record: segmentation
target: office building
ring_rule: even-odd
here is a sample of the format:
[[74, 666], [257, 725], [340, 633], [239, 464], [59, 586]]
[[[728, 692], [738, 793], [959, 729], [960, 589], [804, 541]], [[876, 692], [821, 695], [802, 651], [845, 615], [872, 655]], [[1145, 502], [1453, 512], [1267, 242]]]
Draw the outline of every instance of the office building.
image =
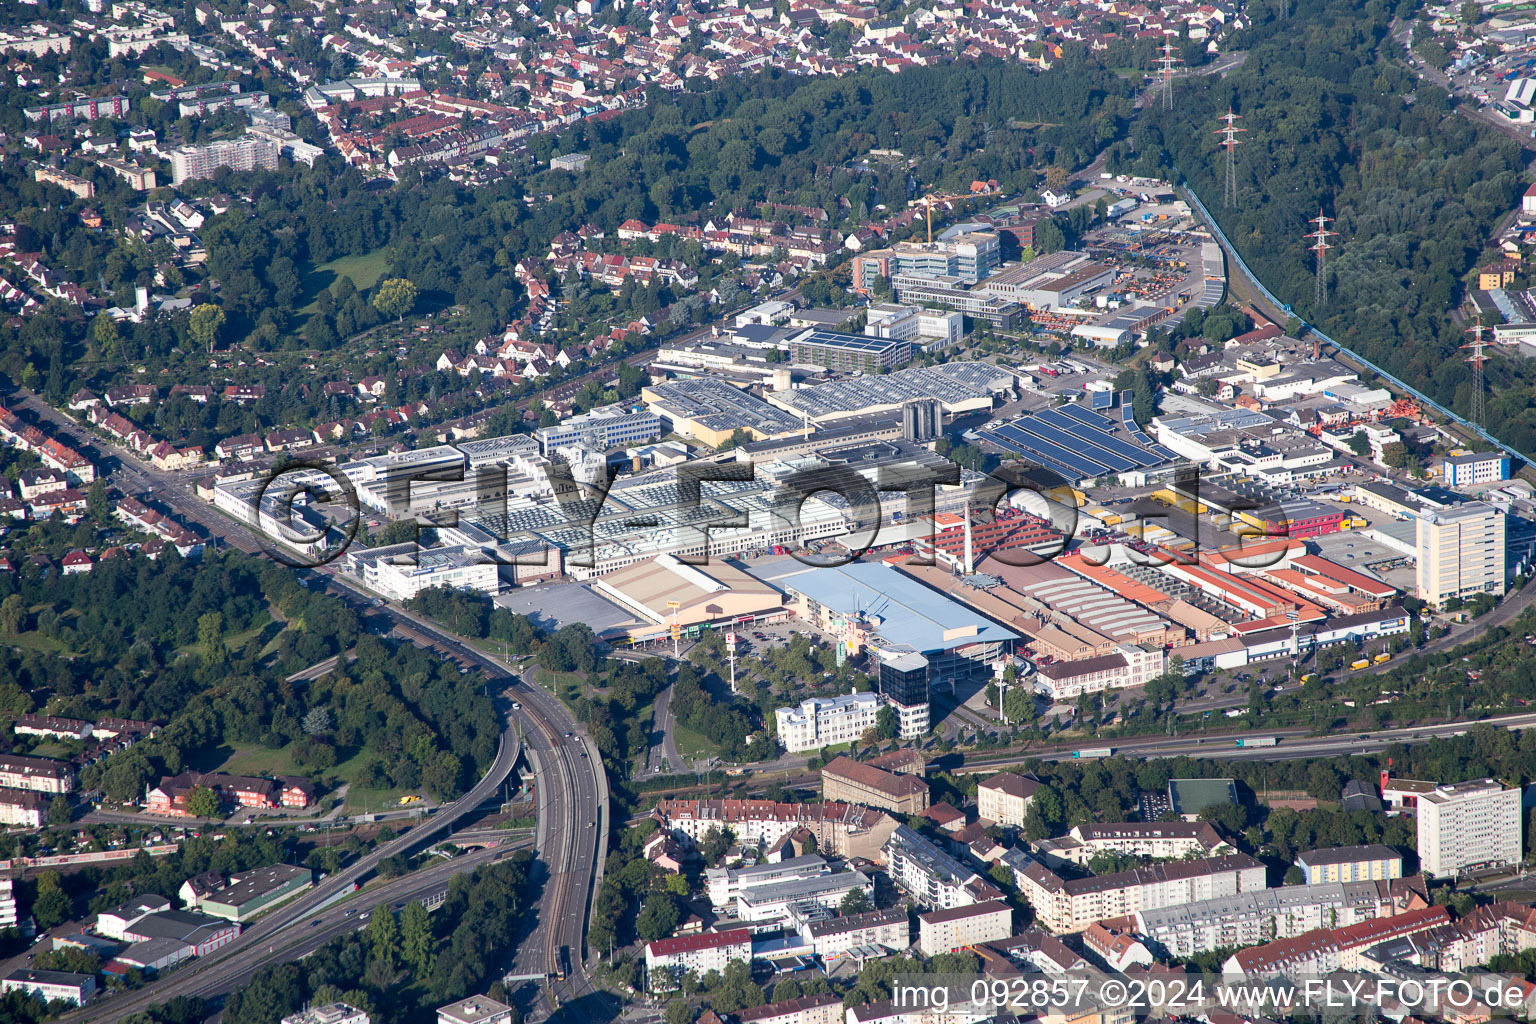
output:
[[1416, 805], [1418, 849], [1422, 871], [1436, 877], [1452, 877], [1466, 869], [1483, 866], [1520, 864], [1523, 854], [1523, 837], [1521, 787], [1507, 788], [1492, 778], [1478, 781], [1439, 785], [1433, 792], [1420, 796]]
[[884, 809], [905, 816], [919, 814], [929, 806], [929, 789], [926, 782], [910, 774], [890, 772], [842, 755], [821, 769], [823, 800], [841, 801]]
[[880, 702], [879, 695], [872, 693], [853, 693], [831, 698], [809, 698], [796, 707], [777, 709], [774, 715], [780, 743], [791, 753], [817, 749], [834, 744], [857, 741], [868, 730], [876, 727], [876, 718]]
[[1030, 801], [1040, 783], [1011, 773], [1000, 773], [987, 779], [978, 785], [978, 816], [985, 821], [1005, 826], [1022, 827]]
[[345, 1003], [337, 1002], [308, 1008], [282, 1018], [281, 1024], [371, 1024], [371, 1019], [367, 1013]]
[[1419, 514], [1416, 528], [1416, 588], [1418, 597], [1438, 609], [1452, 598], [1465, 599], [1482, 592], [1497, 597], [1504, 593], [1506, 578], [1506, 516], [1492, 505], [1482, 502], [1470, 502]]
[[912, 342], [903, 338], [864, 334], [851, 334], [830, 330], [812, 329], [791, 339], [789, 347], [791, 361], [799, 365], [818, 366], [842, 372], [874, 373], [899, 369], [911, 360], [913, 349]]
[[616, 404], [592, 409], [589, 413], [572, 417], [552, 426], [538, 428], [535, 434], [540, 444], [543, 454], [547, 456], [562, 445], [577, 444], [600, 451], [653, 441], [662, 436], [661, 419], [656, 413], [647, 409], [631, 409]]
[[978, 293], [1037, 309], [1054, 309], [1069, 306], [1093, 292], [1111, 285], [1114, 280], [1114, 268], [1093, 262], [1088, 253], [1064, 250], [1039, 256], [1025, 263], [1010, 267], [986, 279], [974, 290]]
[[1328, 848], [1304, 852], [1296, 858], [1295, 863], [1303, 872], [1307, 883], [1311, 885], [1333, 882], [1344, 882], [1388, 880], [1402, 877], [1402, 855], [1392, 848], [1381, 844]]
[[995, 900], [971, 905], [938, 910], [919, 915], [919, 948], [923, 954], [930, 957], [1008, 938], [1012, 932], [1012, 907], [1004, 901]]
[[276, 141], [257, 135], [248, 135], [237, 138], [218, 141], [203, 145], [178, 147], [170, 153], [173, 175], [173, 184], [179, 185], [186, 181], [211, 177], [218, 168], [228, 167], [237, 172], [256, 170], [277, 170], [280, 147]]
[[1444, 484], [1449, 487], [1458, 487], [1500, 481], [1509, 479], [1511, 463], [1509, 456], [1501, 452], [1483, 452], [1446, 456], [1442, 461], [1442, 475]]
[[1025, 319], [1025, 311], [1020, 304], [980, 290], [968, 288], [962, 278], [953, 275], [935, 276], [913, 273], [899, 273], [892, 277], [891, 284], [898, 302], [905, 304], [926, 305], [931, 304], [955, 311], [999, 329], [1017, 329]]
[[859, 871], [844, 871], [800, 879], [788, 879], [742, 890], [735, 901], [735, 914], [739, 921], [757, 924], [788, 919], [790, 908], [815, 905], [831, 910], [837, 908], [850, 892], [857, 890], [873, 901], [873, 879]]
[[929, 691], [929, 661], [920, 654], [913, 652], [881, 651], [879, 661], [879, 679], [880, 691], [897, 712], [899, 735], [905, 739], [918, 737], [927, 732], [930, 724]]
[[679, 975], [692, 971], [701, 976], [711, 971], [722, 971], [732, 960], [751, 961], [751, 931], [743, 929], [720, 932], [709, 932], [654, 941], [645, 946], [645, 956], [648, 982], [655, 970], [664, 969]]
[[819, 877], [830, 873], [831, 868], [821, 856], [808, 855], [774, 862], [737, 868], [709, 868], [705, 870], [705, 883], [711, 906], [719, 910], [731, 907], [742, 892], [758, 887], [786, 881], [796, 881]]
[[46, 1002], [60, 1000], [78, 1006], [83, 1005], [96, 993], [96, 981], [93, 975], [54, 971], [19, 969], [0, 979], [0, 992], [20, 991]]

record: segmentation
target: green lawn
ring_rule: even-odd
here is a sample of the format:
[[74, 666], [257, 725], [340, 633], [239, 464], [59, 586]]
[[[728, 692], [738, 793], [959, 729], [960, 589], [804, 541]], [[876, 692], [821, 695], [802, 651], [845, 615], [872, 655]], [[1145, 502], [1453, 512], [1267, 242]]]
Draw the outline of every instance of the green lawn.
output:
[[555, 672], [541, 668], [536, 670], [535, 675], [538, 684], [550, 689], [563, 700], [568, 701], [584, 695], [583, 691], [586, 680], [585, 674], [580, 672]]
[[[706, 756], [718, 756], [720, 752], [719, 745], [706, 737], [685, 727], [674, 721], [673, 726], [674, 737], [680, 755], [688, 759]], [[686, 769], [686, 766], [673, 766], [673, 770]]]
[[303, 296], [307, 302], [298, 311], [300, 316], [306, 316], [315, 310], [317, 297], [320, 291], [326, 289], [342, 277], [349, 277], [359, 291], [371, 288], [388, 268], [390, 261], [386, 247], [381, 247], [370, 252], [338, 257], [326, 263], [313, 267], [305, 276], [303, 283]]
[[[235, 749], [223, 762], [209, 770], [231, 774], [270, 777], [286, 775], [303, 776], [308, 775], [294, 764], [287, 750], [273, 750], [261, 747], [241, 747]], [[402, 789], [362, 789], [354, 785], [349, 786], [345, 808], [348, 813], [375, 812], [397, 806], [400, 797], [413, 794], [420, 795], [418, 791]], [[325, 776], [334, 777], [339, 783], [352, 783], [367, 756], [363, 751], [324, 771]]]

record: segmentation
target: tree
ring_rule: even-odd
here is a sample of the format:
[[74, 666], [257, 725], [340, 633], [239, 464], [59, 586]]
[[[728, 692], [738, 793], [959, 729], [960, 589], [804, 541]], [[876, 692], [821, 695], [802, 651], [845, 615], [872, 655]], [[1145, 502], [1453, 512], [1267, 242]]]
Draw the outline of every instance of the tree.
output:
[[328, 707], [318, 706], [308, 711], [303, 720], [302, 727], [306, 735], [315, 736], [325, 735], [330, 732], [333, 727], [331, 713]]
[[227, 320], [223, 309], [210, 303], [201, 305], [192, 310], [189, 317], [189, 332], [194, 341], [203, 346], [211, 353], [214, 349], [221, 329]]
[[1293, 864], [1286, 870], [1284, 878], [1284, 884], [1288, 886], [1305, 884], [1306, 878], [1304, 871], [1299, 867]]
[[433, 966], [433, 952], [434, 942], [429, 915], [420, 901], [413, 900], [402, 909], [399, 920], [401, 954], [406, 964], [410, 965], [419, 976], [430, 974]]
[[899, 735], [899, 719], [893, 708], [887, 704], [882, 704], [877, 711], [875, 722], [875, 728], [880, 740], [891, 740]]
[[197, 625], [198, 640], [208, 661], [217, 664], [224, 660], [226, 653], [223, 637], [223, 615], [217, 611], [210, 611], [199, 617]]
[[372, 910], [364, 935], [364, 940], [368, 946], [371, 956], [393, 970], [401, 954], [401, 938], [395, 917], [387, 903], [380, 903]]
[[1346, 443], [1351, 450], [1357, 455], [1363, 457], [1368, 456], [1371, 451], [1371, 447], [1369, 439], [1363, 432], [1357, 431], [1349, 437]]
[[867, 912], [873, 908], [867, 894], [862, 889], [856, 888], [851, 890], [844, 896], [839, 905], [839, 912], [846, 915]]
[[407, 278], [390, 278], [379, 282], [371, 303], [382, 315], [395, 317], [399, 321], [414, 308], [418, 295], [417, 286]]
[[734, 837], [730, 829], [712, 825], [706, 832], [699, 844], [700, 852], [707, 864], [713, 864], [721, 858], [733, 842]]
[[72, 819], [72, 808], [67, 797], [61, 794], [51, 800], [48, 816], [48, 825], [59, 827], [68, 825]]
[[1409, 458], [1409, 452], [1407, 446], [1399, 441], [1394, 441], [1383, 446], [1381, 459], [1383, 464], [1389, 468], [1400, 469], [1407, 465]]
[[1014, 686], [1008, 689], [1003, 698], [1002, 709], [1010, 725], [1022, 725], [1035, 721], [1035, 703], [1032, 695], [1026, 687]]
[[694, 1019], [694, 1013], [689, 1003], [682, 999], [676, 999], [669, 1001], [664, 1011], [664, 1024], [691, 1024]]
[[196, 786], [187, 797], [186, 804], [188, 814], [194, 817], [205, 818], [214, 818], [219, 816], [222, 806], [222, 801], [214, 790], [206, 786]]
[[43, 929], [49, 929], [69, 920], [73, 913], [70, 901], [62, 888], [59, 876], [56, 871], [46, 871], [37, 877], [36, 894], [32, 908], [32, 915], [39, 927]]
[[104, 314], [99, 314], [93, 319], [92, 330], [93, 339], [100, 355], [105, 358], [112, 358], [115, 354], [120, 339], [120, 335], [117, 323], [112, 317]]
[[105, 479], [98, 476], [92, 483], [87, 494], [87, 510], [92, 520], [98, 525], [105, 525], [111, 520], [111, 508], [107, 495]]
[[649, 942], [671, 937], [681, 920], [681, 912], [676, 898], [667, 893], [655, 893], [646, 899], [635, 921], [635, 933], [642, 941]]
[[11, 594], [0, 602], [0, 629], [7, 634], [14, 635], [20, 632], [27, 613], [26, 601], [19, 594]]

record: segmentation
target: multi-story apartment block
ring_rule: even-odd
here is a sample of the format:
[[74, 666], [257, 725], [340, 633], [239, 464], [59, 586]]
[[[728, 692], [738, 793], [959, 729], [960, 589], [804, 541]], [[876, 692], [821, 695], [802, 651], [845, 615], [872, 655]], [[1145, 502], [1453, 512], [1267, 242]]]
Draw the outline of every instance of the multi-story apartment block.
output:
[[801, 923], [798, 934], [811, 943], [816, 955], [824, 960], [835, 959], [850, 950], [866, 947], [875, 946], [898, 952], [909, 948], [911, 943], [910, 929], [907, 912], [904, 905], [857, 914], [833, 917], [820, 917]]
[[1503, 595], [1506, 581], [1506, 516], [1486, 502], [1470, 502], [1421, 514], [1416, 525], [1417, 564], [1416, 569], [1417, 596], [1437, 608], [1452, 598], [1465, 598], [1482, 593]]
[[228, 167], [236, 171], [248, 171], [257, 169], [277, 170], [280, 147], [276, 141], [257, 135], [247, 135], [237, 138], [218, 141], [203, 145], [178, 147], [170, 153], [173, 175], [173, 184], [180, 185], [186, 181], [211, 177], [218, 168]]
[[978, 785], [978, 817], [986, 821], [1007, 826], [1022, 827], [1030, 802], [1040, 783], [1011, 773], [1001, 773], [987, 779]]
[[0, 786], [53, 794], [70, 793], [76, 786], [76, 772], [69, 762], [48, 758], [6, 754], [0, 756]]
[[927, 957], [955, 951], [979, 944], [1008, 938], [1012, 932], [1012, 907], [1002, 899], [971, 905], [938, 910], [919, 915], [919, 948]]
[[1144, 857], [1161, 860], [1176, 860], [1188, 857], [1208, 857], [1237, 852], [1209, 822], [1140, 822], [1092, 823], [1076, 826], [1067, 835], [1035, 843], [1037, 855], [1049, 864], [1067, 862], [1083, 865], [1095, 856], [1106, 853]]
[[918, 903], [931, 908], [942, 909], [968, 905], [1002, 896], [1001, 892], [985, 881], [974, 871], [907, 826], [901, 825], [896, 828], [884, 848], [888, 876]]
[[1511, 865], [1520, 863], [1523, 855], [1522, 804], [1520, 786], [1507, 788], [1493, 778], [1484, 780], [1442, 785], [1417, 800], [1417, 841], [1421, 867], [1426, 873], [1441, 877], [1453, 876], [1465, 869], [1482, 865]]
[[647, 978], [658, 969], [667, 970], [679, 975], [691, 971], [701, 976], [712, 970], [721, 971], [733, 960], [749, 961], [751, 957], [751, 931], [744, 929], [719, 932], [709, 932], [654, 941], [645, 946]]
[[768, 1004], [754, 1009], [740, 1011], [734, 1016], [742, 1024], [840, 1024], [843, 1018], [842, 997], [831, 993], [824, 993], [819, 995], [805, 996]]
[[1189, 957], [1219, 949], [1234, 949], [1296, 936], [1318, 929], [1334, 929], [1427, 907], [1428, 899], [1422, 875], [1390, 880], [1287, 886], [1145, 911], [1116, 921], [1179, 957]]
[[1304, 873], [1308, 884], [1365, 881], [1388, 880], [1402, 877], [1402, 856], [1396, 849], [1380, 844], [1328, 848], [1304, 852], [1297, 857], [1295, 863]]
[[1039, 923], [1057, 933], [1079, 932], [1095, 921], [1264, 889], [1267, 883], [1264, 865], [1246, 854], [1238, 854], [1192, 861], [1166, 863], [1088, 878], [1063, 879], [1037, 861], [1015, 872], [1015, 882], [1035, 910]]
[[663, 800], [651, 815], [668, 833], [696, 844], [713, 829], [727, 830], [742, 845], [770, 851], [781, 849], [792, 834], [803, 829], [815, 838], [817, 851], [827, 855], [877, 860], [899, 822], [884, 811], [855, 805], [831, 802], [815, 804], [778, 803], [766, 800]]

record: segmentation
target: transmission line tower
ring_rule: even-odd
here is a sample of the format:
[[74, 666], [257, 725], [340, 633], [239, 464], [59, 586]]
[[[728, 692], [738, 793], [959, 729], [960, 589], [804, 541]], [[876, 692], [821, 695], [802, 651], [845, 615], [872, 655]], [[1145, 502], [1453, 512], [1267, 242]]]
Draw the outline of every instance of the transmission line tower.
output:
[[1326, 240], [1337, 233], [1326, 230], [1326, 224], [1334, 219], [1325, 217], [1320, 208], [1319, 215], [1308, 222], [1317, 225], [1317, 230], [1303, 237], [1314, 240], [1314, 244], [1310, 247], [1316, 256], [1316, 276], [1314, 302], [1319, 312], [1326, 305], [1327, 293], [1325, 274], [1325, 251], [1332, 247]]
[[1182, 58], [1175, 55], [1175, 49], [1169, 37], [1165, 36], [1165, 41], [1162, 47], [1162, 54], [1156, 62], [1160, 65], [1163, 84], [1163, 109], [1172, 111], [1173, 105], [1172, 89], [1175, 65], [1182, 62]]
[[1226, 166], [1224, 199], [1226, 208], [1231, 209], [1237, 205], [1237, 187], [1235, 169], [1235, 148], [1242, 143], [1236, 136], [1247, 129], [1236, 127], [1235, 122], [1241, 119], [1241, 115], [1236, 115], [1229, 106], [1228, 114], [1217, 117], [1226, 124], [1215, 132], [1222, 138], [1220, 146], [1226, 150]]
[[1460, 347], [1471, 350], [1471, 355], [1465, 360], [1473, 367], [1472, 421], [1479, 426], [1485, 427], [1485, 388], [1484, 365], [1488, 360], [1484, 350], [1484, 327], [1479, 316], [1478, 322], [1465, 333], [1473, 335], [1473, 341]]

